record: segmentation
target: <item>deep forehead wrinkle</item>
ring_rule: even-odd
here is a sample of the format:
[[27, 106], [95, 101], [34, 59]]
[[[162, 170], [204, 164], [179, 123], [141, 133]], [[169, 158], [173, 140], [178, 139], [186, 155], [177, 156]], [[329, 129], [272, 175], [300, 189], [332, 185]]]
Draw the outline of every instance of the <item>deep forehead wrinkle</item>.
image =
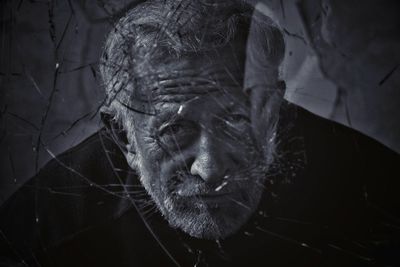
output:
[[[156, 110], [157, 115], [152, 118], [152, 122], [158, 122], [171, 121], [188, 116], [193, 116], [193, 105], [197, 106], [197, 105], [203, 101], [207, 101], [211, 100], [217, 106], [220, 111], [216, 113], [210, 112], [210, 110], [206, 109], [199, 110], [199, 113], [205, 113], [209, 116], [218, 117], [217, 113], [226, 114], [230, 114], [236, 112], [242, 112], [247, 113], [248, 109], [243, 107], [242, 105], [238, 105], [236, 101], [230, 101], [225, 98], [220, 101], [219, 102], [218, 97], [222, 94], [217, 92], [206, 96], [194, 96], [178, 103], [170, 101], [159, 102], [155, 110]], [[203, 98], [206, 97], [206, 99]]]
[[[241, 90], [240, 86], [235, 79], [232, 78], [231, 74], [228, 74], [225, 69], [220, 68], [218, 69], [199, 71], [192, 70], [174, 71], [157, 75], [153, 80], [146, 84], [146, 88], [154, 100], [162, 98], [171, 98], [176, 97], [181, 98], [187, 96], [205, 95], [217, 92], [228, 92], [234, 89]], [[236, 77], [241, 74], [239, 72], [235, 72]]]
[[[172, 93], [160, 94], [156, 95], [153, 99], [154, 103], [177, 103], [184, 104], [191, 101], [207, 95], [223, 93], [223, 91], [218, 89], [212, 88], [209, 90], [202, 89], [202, 91], [195, 92], [193, 93], [189, 92], [183, 93], [175, 93], [177, 94]], [[190, 91], [190, 88], [186, 90]]]

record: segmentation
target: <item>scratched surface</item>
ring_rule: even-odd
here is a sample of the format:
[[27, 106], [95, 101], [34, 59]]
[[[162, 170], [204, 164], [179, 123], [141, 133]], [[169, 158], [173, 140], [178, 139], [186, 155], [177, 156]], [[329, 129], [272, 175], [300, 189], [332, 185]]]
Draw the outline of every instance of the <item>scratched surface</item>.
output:
[[[100, 107], [106, 102], [98, 70], [99, 60], [106, 35], [119, 16], [142, 1], [80, 1], [76, 0], [60, 1], [19, 1], [5, 0], [0, 3], [1, 22], [0, 29], [0, 104], [0, 204], [4, 201], [51, 159], [70, 148], [75, 146], [102, 127], [99, 113]], [[377, 140], [395, 151], [400, 152], [400, 126], [399, 122], [400, 84], [400, 38], [399, 4], [394, 1], [383, 2], [368, 0], [359, 6], [357, 1], [342, 1], [316, 0], [298, 1], [250, 1], [282, 27], [286, 43], [286, 53], [281, 72], [287, 86], [285, 95], [286, 99], [316, 114], [351, 127]], [[259, 231], [273, 237], [321, 253], [316, 249], [305, 243], [282, 236], [260, 227]], [[155, 208], [144, 201], [145, 216], [152, 214]], [[308, 222], [286, 221], [282, 218], [285, 223], [304, 224]], [[277, 172], [289, 171], [282, 164]], [[121, 186], [109, 184], [106, 189]], [[336, 251], [343, 249], [331, 244]]]
[[[104, 96], [96, 73], [96, 68], [105, 36], [114, 20], [126, 9], [135, 5], [135, 1], [88, 1], [83, 4], [78, 1], [3, 1], [1, 5], [1, 100], [1, 163], [2, 176], [0, 190], [3, 201], [51, 157], [40, 147], [47, 146], [55, 155], [77, 144], [100, 127], [97, 112]], [[400, 128], [397, 120], [399, 95], [399, 72], [397, 67], [399, 60], [398, 19], [396, 15], [397, 7], [393, 0], [385, 4], [369, 1], [359, 8], [354, 2], [333, 5], [328, 1], [305, 1], [304, 8], [299, 8], [294, 1], [265, 1], [264, 3], [280, 22], [283, 27], [287, 44], [285, 65], [283, 70], [287, 85], [286, 98], [320, 115], [348, 125], [376, 139], [399, 152], [400, 147], [398, 139]], [[317, 40], [311, 46], [309, 38]]]

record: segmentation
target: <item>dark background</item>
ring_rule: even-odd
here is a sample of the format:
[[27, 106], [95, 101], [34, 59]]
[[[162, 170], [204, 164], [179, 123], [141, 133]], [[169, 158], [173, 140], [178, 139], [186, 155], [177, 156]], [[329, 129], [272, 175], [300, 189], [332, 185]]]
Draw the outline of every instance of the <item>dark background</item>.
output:
[[[103, 101], [103, 92], [97, 72], [97, 66], [105, 36], [115, 19], [139, 1], [109, 0], [48, 0], [44, 1], [10, 0], [1, 0], [0, 5], [0, 151], [0, 204], [52, 157], [77, 144], [101, 127], [97, 110]], [[287, 83], [286, 99], [302, 106], [317, 114], [350, 126], [372, 137], [400, 153], [400, 125], [399, 121], [400, 87], [400, 2], [393, 0], [338, 1], [320, 0], [291, 1], [279, 0], [266, 0], [255, 2], [259, 10], [272, 17], [282, 28], [285, 34], [287, 46], [286, 57], [282, 69], [282, 74]]]

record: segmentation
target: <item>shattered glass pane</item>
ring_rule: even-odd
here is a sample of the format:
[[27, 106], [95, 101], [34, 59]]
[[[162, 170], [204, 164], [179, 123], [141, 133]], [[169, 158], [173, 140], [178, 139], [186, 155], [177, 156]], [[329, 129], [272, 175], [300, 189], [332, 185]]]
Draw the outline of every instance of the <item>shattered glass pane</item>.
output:
[[399, 122], [399, 3], [395, 1], [351, 1], [307, 0], [303, 1], [187, 0], [12, 1], [5, 0], [0, 3], [0, 84], [1, 88], [0, 171], [0, 266], [396, 266], [400, 265], [399, 176], [400, 127]]

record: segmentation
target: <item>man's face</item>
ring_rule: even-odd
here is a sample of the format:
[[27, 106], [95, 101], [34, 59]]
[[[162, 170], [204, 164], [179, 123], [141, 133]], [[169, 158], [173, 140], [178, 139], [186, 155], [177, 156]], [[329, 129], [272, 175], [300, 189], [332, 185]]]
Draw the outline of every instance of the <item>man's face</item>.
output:
[[[155, 115], [133, 114], [129, 116], [134, 122], [134, 129], [128, 129], [128, 141], [135, 146], [135, 154], [127, 157], [131, 167], [139, 171], [141, 182], [171, 226], [180, 229], [194, 237], [212, 239], [223, 238], [237, 231], [256, 209], [261, 197], [266, 169], [265, 157], [254, 140], [251, 127], [249, 102], [241, 87], [243, 73], [241, 59], [232, 60], [232, 53], [219, 53], [167, 63], [157, 67], [156, 89], [151, 92], [152, 105]], [[132, 124], [124, 122], [125, 128]]]

